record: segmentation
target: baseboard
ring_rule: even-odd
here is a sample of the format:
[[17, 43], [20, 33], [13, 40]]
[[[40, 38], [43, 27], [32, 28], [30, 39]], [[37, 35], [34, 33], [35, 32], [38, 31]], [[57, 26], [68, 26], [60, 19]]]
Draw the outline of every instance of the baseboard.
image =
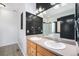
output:
[[17, 44], [17, 42], [12, 42], [10, 43], [6, 43], [5, 45], [5, 43], [1, 45], [0, 46], [1, 47], [10, 45], [15, 44]]

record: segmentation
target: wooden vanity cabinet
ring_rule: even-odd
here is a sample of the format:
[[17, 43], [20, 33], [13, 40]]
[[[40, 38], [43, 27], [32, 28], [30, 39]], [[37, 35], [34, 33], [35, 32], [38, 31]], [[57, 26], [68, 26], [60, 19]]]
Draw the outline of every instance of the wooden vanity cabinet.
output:
[[28, 49], [27, 47], [28, 56], [56, 56], [56, 54], [55, 54], [52, 52], [51, 52], [48, 50], [44, 48], [39, 45], [32, 42], [32, 41], [29, 40], [27, 41], [28, 45], [27, 43]]
[[52, 51], [52, 53], [46, 49], [38, 45], [37, 46], [37, 56], [56, 56]]
[[36, 56], [36, 44], [29, 40], [27, 41], [28, 45], [27, 46], [27, 50], [28, 56]]

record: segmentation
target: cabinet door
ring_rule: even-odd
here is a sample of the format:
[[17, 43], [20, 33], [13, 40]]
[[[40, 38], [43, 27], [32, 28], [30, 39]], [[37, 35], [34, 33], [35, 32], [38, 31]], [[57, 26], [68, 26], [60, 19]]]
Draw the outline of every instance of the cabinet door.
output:
[[41, 56], [39, 55], [46, 56], [56, 56], [52, 51], [52, 53], [46, 49], [38, 45], [37, 46], [37, 56]]
[[37, 56], [43, 56], [41, 53], [37, 52]]
[[36, 44], [32, 42], [29, 40], [28, 41], [28, 42], [27, 46], [28, 44], [27, 51], [28, 55], [31, 56], [36, 56]]
[[32, 56], [36, 56], [36, 49], [35, 49], [31, 47], [30, 52], [31, 57]]
[[28, 39], [27, 44], [27, 53], [29, 57], [30, 55], [31, 51], [30, 53], [31, 50], [30, 45], [31, 47], [30, 42]]

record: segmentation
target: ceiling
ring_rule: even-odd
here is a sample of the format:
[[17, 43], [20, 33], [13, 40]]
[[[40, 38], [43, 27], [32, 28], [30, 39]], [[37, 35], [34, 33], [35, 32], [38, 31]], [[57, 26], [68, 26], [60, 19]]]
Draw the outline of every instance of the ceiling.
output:
[[17, 11], [15, 12], [20, 11], [21, 8], [24, 8], [22, 7], [26, 5], [23, 3], [3, 3], [6, 7], [3, 8], [11, 11]]
[[[39, 9], [41, 7], [41, 8], [44, 8], [44, 10], [46, 10], [52, 7], [52, 5], [50, 3], [2, 3], [7, 6], [5, 8], [9, 10], [12, 10], [12, 11], [20, 11], [20, 10], [23, 10], [24, 8], [28, 9], [29, 12], [31, 12], [31, 10], [36, 9], [36, 10], [33, 12], [36, 13], [37, 9]], [[33, 6], [34, 4], [36, 4], [36, 6]], [[30, 10], [30, 9], [32, 9]], [[28, 6], [29, 6], [29, 7]]]
[[[45, 13], [41, 13], [37, 16], [44, 17], [44, 18], [54, 18], [55, 17], [63, 16], [63, 13], [65, 15], [71, 14], [74, 13], [75, 10], [75, 4], [74, 3], [67, 3], [66, 5], [61, 6], [61, 7], [57, 8], [56, 9], [53, 7], [45, 11]], [[64, 13], [65, 13], [65, 14]], [[61, 15], [62, 14], [62, 15]]]
[[[57, 9], [52, 8], [54, 7], [51, 8], [51, 4], [50, 3], [3, 3], [7, 6], [5, 8], [9, 10], [16, 11], [24, 11], [25, 6], [26, 7], [25, 11], [27, 8], [30, 13], [32, 9], [32, 13], [35, 13], [37, 9], [41, 8], [40, 7], [45, 9], [46, 14], [45, 14], [41, 16], [42, 13], [37, 16], [44, 17], [48, 17], [48, 18], [56, 15], [61, 13], [62, 12], [66, 11], [64, 10], [68, 10], [72, 11], [70, 10], [71, 8], [73, 13], [74, 7], [71, 7], [75, 5], [71, 4], [68, 4]], [[35, 5], [36, 4], [36, 9], [35, 6], [32, 5]], [[52, 6], [54, 4], [53, 2]], [[50, 13], [50, 11], [51, 11], [51, 12]], [[60, 15], [59, 14], [59, 16], [60, 16]]]
[[56, 6], [57, 5], [61, 3], [36, 3], [36, 12], [37, 10], [36, 14], [39, 14], [47, 10], [52, 7]]
[[22, 12], [27, 11], [33, 14], [35, 14], [36, 10], [36, 6], [35, 5], [37, 4], [33, 3], [2, 3], [6, 5], [7, 6], [3, 8], [5, 9], [16, 12]]
[[[29, 6], [29, 9], [31, 9], [33, 7], [34, 8], [35, 6], [33, 6], [33, 4], [36, 4], [36, 10], [38, 10], [39, 8], [42, 8], [45, 9], [42, 11], [46, 10], [52, 7], [52, 5], [55, 5], [50, 3], [34, 3], [32, 4], [32, 3], [3, 3], [6, 6], [5, 8], [9, 10], [13, 10], [13, 11], [19, 11], [20, 9], [22, 9], [26, 7], [26, 10], [28, 7]], [[27, 6], [27, 5], [29, 5]]]

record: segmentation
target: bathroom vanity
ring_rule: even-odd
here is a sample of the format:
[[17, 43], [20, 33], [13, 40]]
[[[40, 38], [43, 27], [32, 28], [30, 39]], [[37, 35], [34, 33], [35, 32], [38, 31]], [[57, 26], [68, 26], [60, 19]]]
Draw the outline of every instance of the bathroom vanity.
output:
[[35, 43], [30, 40], [28, 40], [28, 51], [27, 51], [29, 56], [56, 56], [56, 54], [55, 53], [50, 51], [47, 49], [46, 49], [43, 47]]
[[[55, 39], [54, 37], [52, 40], [48, 38], [42, 36], [29, 36], [27, 37], [27, 51], [28, 53], [27, 53], [29, 56], [77, 56], [78, 51], [77, 51], [78, 47], [75, 45], [74, 44], [68, 44], [68, 43], [66, 43], [64, 41], [63, 42], [62, 41], [60, 42], [59, 43], [63, 43], [65, 45], [65, 47], [58, 48], [56, 44], [56, 49], [55, 48], [53, 48], [53, 45], [52, 46], [46, 46], [49, 45], [49, 43], [53, 44], [53, 42], [55, 42], [58, 43]], [[46, 42], [49, 42], [47, 45]], [[63, 39], [63, 40], [65, 40]]]

